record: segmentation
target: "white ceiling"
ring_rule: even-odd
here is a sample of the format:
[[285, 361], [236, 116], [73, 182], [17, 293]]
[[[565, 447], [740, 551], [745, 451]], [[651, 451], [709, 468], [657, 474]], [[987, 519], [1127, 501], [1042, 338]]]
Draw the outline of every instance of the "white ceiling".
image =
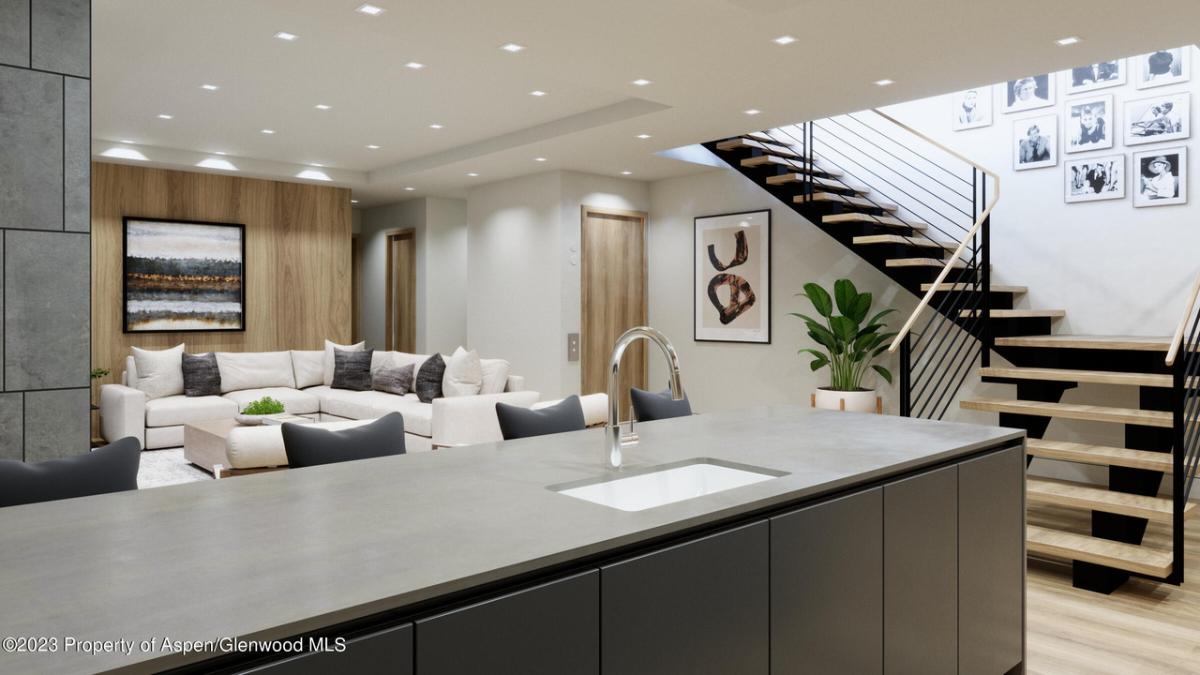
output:
[[[155, 165], [189, 167], [219, 150], [246, 175], [290, 179], [309, 163], [321, 163], [335, 184], [351, 187], [363, 206], [423, 195], [462, 195], [471, 185], [540, 171], [566, 169], [652, 180], [695, 172], [702, 167], [655, 155], [657, 151], [758, 129], [901, 101], [1118, 56], [1196, 41], [1200, 2], [1173, 3], [1167, 12], [1146, 12], [1145, 4], [1099, 0], [1086, 3], [961, 0], [495, 0], [372, 0], [387, 11], [375, 18], [355, 12], [360, 0], [94, 0], [93, 135], [96, 155], [127, 139]], [[528, 47], [516, 55], [498, 49], [508, 41]], [[1054, 40], [1074, 34], [1083, 41], [1063, 48]], [[799, 40], [783, 47], [771, 40], [787, 33]], [[273, 38], [279, 30], [300, 36], [292, 43]], [[897, 81], [888, 88], [872, 84], [883, 77]], [[654, 81], [644, 88], [630, 84], [639, 77]], [[411, 60], [427, 65], [419, 71], [404, 67]], [[764, 111], [753, 118], [741, 112], [750, 107]]]

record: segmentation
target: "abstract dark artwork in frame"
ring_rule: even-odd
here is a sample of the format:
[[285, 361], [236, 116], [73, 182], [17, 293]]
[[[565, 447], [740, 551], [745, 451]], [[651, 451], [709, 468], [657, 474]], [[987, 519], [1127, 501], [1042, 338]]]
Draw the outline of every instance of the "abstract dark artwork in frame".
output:
[[771, 271], [770, 249], [771, 237], [771, 211], [759, 211], [696, 217], [694, 227], [694, 338], [698, 341], [770, 343]]
[[124, 221], [123, 244], [123, 330], [128, 333], [245, 331], [245, 246], [244, 225], [236, 224], [126, 217]]

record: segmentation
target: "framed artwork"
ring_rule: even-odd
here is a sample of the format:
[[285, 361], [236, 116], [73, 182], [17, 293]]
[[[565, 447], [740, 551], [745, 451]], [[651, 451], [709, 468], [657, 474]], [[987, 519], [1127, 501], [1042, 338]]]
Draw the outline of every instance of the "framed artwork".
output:
[[1020, 119], [1013, 122], [1013, 134], [1012, 138], [1014, 170], [1024, 170], [1049, 167], [1057, 165], [1058, 131], [1057, 127], [1058, 117], [1054, 114]]
[[1005, 86], [1004, 113], [1011, 113], [1051, 106], [1055, 104], [1055, 78], [1050, 74], [1023, 77], [1015, 80], [1008, 81]]
[[1135, 207], [1144, 207], [1183, 204], [1187, 203], [1187, 147], [1180, 146], [1139, 152], [1133, 155], [1133, 166], [1136, 180], [1133, 201]]
[[1132, 145], [1180, 140], [1190, 138], [1190, 93], [1184, 92], [1126, 101], [1124, 114], [1125, 144]]
[[1126, 164], [1125, 154], [1113, 155], [1064, 160], [1065, 192], [1065, 202], [1070, 203], [1120, 199], [1125, 198]]
[[771, 340], [771, 210], [757, 211], [697, 217], [694, 221], [694, 337], [695, 341], [740, 342], [769, 344]]
[[244, 225], [235, 224], [125, 217], [123, 251], [123, 328], [125, 333], [245, 331], [245, 303], [244, 274], [245, 248]]
[[952, 128], [956, 131], [985, 127], [992, 125], [992, 90], [990, 86], [961, 91], [952, 94]]
[[1192, 46], [1159, 50], [1155, 52], [1138, 56], [1132, 58], [1136, 88], [1142, 89], [1187, 82], [1190, 78], [1190, 58]]
[[1113, 148], [1114, 142], [1114, 97], [1110, 94], [1091, 98], [1071, 100], [1067, 108], [1064, 152], [1071, 153]]
[[1110, 87], [1123, 85], [1127, 82], [1126, 59], [1117, 59], [1082, 66], [1078, 66], [1064, 73], [1064, 87], [1067, 95], [1082, 93]]

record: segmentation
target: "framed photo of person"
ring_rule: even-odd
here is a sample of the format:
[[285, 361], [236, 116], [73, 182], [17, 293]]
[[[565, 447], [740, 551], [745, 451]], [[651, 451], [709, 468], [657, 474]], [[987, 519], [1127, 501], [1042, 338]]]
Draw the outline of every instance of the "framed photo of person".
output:
[[1134, 178], [1135, 182], [1133, 202], [1135, 207], [1144, 207], [1183, 204], [1187, 203], [1187, 148], [1183, 146], [1138, 152], [1133, 155]]
[[992, 90], [991, 86], [986, 86], [957, 92], [952, 95], [952, 130], [959, 131], [990, 126], [993, 120], [992, 115]]
[[1127, 79], [1125, 58], [1112, 60], [1076, 67], [1064, 72], [1064, 87], [1067, 95], [1072, 95], [1125, 84]]
[[1110, 94], [1089, 98], [1073, 99], [1067, 108], [1064, 152], [1069, 153], [1082, 152], [1112, 148], [1114, 144], [1114, 96]]
[[694, 341], [735, 342], [770, 344], [771, 338], [771, 210], [761, 210], [694, 218]]
[[1192, 46], [1160, 50], [1133, 58], [1134, 68], [1135, 86], [1139, 89], [1143, 89], [1186, 82], [1190, 79], [1190, 59]]
[[1055, 104], [1055, 78], [1048, 74], [1023, 77], [1015, 80], [1008, 81], [1005, 86], [1004, 113], [1011, 113], [1051, 106]]
[[1179, 140], [1190, 138], [1190, 92], [1183, 92], [1127, 101], [1124, 112], [1125, 144], [1132, 145]]
[[1014, 170], [1024, 170], [1049, 167], [1057, 165], [1058, 125], [1058, 118], [1056, 114], [1021, 119], [1013, 121], [1013, 133], [1012, 137]]
[[1072, 203], [1120, 199], [1125, 198], [1126, 169], [1126, 159], [1124, 154], [1064, 160], [1065, 192], [1065, 202]]

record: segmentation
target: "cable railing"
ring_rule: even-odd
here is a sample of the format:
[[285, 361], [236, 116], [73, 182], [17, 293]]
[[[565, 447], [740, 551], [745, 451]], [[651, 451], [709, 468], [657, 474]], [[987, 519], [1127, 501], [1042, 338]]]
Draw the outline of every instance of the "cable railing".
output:
[[1175, 395], [1174, 418], [1173, 487], [1173, 564], [1171, 582], [1182, 583], [1184, 568], [1184, 513], [1200, 464], [1200, 312], [1196, 312], [1200, 288], [1200, 274], [1192, 285], [1185, 311], [1173, 336], [1165, 361], [1166, 366], [1172, 369]]

